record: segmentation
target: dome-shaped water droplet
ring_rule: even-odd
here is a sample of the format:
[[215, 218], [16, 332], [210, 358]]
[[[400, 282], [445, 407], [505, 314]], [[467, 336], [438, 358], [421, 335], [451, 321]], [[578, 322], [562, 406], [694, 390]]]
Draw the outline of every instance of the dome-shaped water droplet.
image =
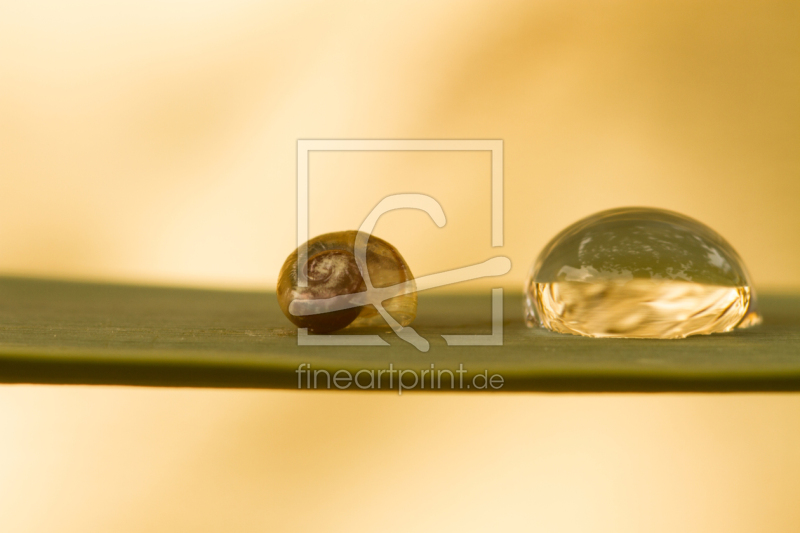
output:
[[531, 327], [544, 327], [557, 332], [600, 337], [680, 338], [691, 335], [716, 333], [757, 324], [761, 321], [755, 306], [755, 296], [746, 267], [734, 249], [716, 232], [699, 222], [674, 212], [648, 208], [625, 208], [605, 211], [578, 221], [561, 232], [544, 248], [531, 270], [526, 286], [526, 322]]

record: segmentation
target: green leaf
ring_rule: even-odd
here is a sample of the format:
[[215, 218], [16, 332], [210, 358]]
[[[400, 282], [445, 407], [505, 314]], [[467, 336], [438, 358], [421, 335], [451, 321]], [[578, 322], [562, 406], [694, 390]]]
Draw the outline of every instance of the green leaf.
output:
[[[325, 372], [371, 370], [406, 370], [406, 385], [424, 375], [424, 390], [430, 390], [430, 371], [452, 370], [456, 378], [452, 388], [448, 371], [442, 373], [442, 391], [459, 390], [470, 393], [485, 383], [477, 374], [502, 375], [502, 391], [800, 391], [800, 295], [762, 294], [759, 303], [766, 321], [762, 326], [730, 333], [676, 340], [591, 339], [526, 328], [522, 320], [522, 295], [505, 294], [503, 346], [446, 346], [441, 334], [489, 334], [491, 330], [491, 292], [481, 295], [422, 293], [419, 297], [419, 316], [412, 326], [432, 344], [425, 354], [397, 338], [388, 328], [377, 331], [391, 346], [297, 346], [296, 330], [280, 312], [274, 293], [234, 292], [77, 283], [0, 277], [0, 383], [97, 384], [208, 387], [298, 388], [298, 366]], [[327, 389], [325, 373], [319, 371], [317, 388]], [[382, 373], [381, 390], [388, 389], [389, 373]], [[359, 376], [362, 386], [371, 383], [366, 371]], [[458, 382], [459, 364], [465, 370], [461, 387]], [[347, 390], [359, 390], [352, 382]]]

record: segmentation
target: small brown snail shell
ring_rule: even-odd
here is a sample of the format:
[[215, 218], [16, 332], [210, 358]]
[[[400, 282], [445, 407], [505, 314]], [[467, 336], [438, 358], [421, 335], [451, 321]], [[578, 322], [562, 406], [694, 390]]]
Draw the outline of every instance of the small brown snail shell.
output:
[[[370, 305], [305, 316], [292, 315], [288, 308], [293, 300], [320, 300], [342, 295], [364, 292], [367, 288], [355, 258], [354, 249], [357, 231], [345, 231], [320, 235], [306, 243], [308, 259], [303, 267], [307, 277], [307, 287], [299, 287], [297, 276], [298, 250], [294, 251], [285, 261], [279, 275], [277, 295], [280, 308], [290, 321], [300, 328], [306, 328], [313, 333], [328, 333], [347, 327], [365, 327], [384, 326], [385, 322], [374, 307]], [[395, 247], [380, 238], [370, 235], [367, 243], [366, 262], [371, 283], [376, 288], [383, 288], [414, 280], [410, 268]], [[417, 298], [414, 291], [383, 301], [383, 307], [403, 326], [409, 325], [416, 316]]]

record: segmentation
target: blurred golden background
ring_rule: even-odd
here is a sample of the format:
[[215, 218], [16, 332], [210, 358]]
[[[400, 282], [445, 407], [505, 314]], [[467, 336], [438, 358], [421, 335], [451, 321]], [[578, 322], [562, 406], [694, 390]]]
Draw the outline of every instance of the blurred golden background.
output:
[[[440, 230], [422, 213], [396, 212], [383, 218], [375, 233], [398, 246], [417, 276], [507, 254], [515, 266], [505, 278], [474, 282], [470, 289], [498, 285], [519, 291], [528, 267], [544, 244], [567, 224], [601, 209], [635, 204], [672, 209], [701, 220], [724, 235], [744, 258], [759, 289], [800, 290], [800, 150], [800, 6], [797, 2], [473, 1], [383, 2], [119, 1], [74, 0], [70, 2], [4, 0], [0, 5], [0, 274], [271, 291], [283, 260], [295, 246], [296, 139], [304, 138], [492, 138], [505, 142], [505, 247], [492, 250], [489, 240], [489, 156], [481, 153], [315, 153], [310, 157], [311, 234], [355, 228], [383, 195], [422, 191], [439, 199], [449, 219]], [[403, 396], [19, 386], [0, 389], [0, 531], [360, 531], [414, 529], [585, 531], [800, 531], [800, 399], [796, 396]]]
[[[800, 172], [800, 46], [797, 3], [657, 2], [418, 2], [414, 3], [314, 2], [21, 2], [6, 0], [0, 9], [0, 147], [0, 272], [8, 274], [272, 289], [284, 257], [294, 248], [296, 139], [301, 138], [496, 138], [505, 140], [506, 253], [515, 266], [501, 283], [519, 291], [528, 265], [550, 237], [571, 222], [604, 208], [633, 205], [669, 208], [699, 219], [723, 234], [743, 256], [759, 286], [799, 288]], [[318, 154], [311, 159], [312, 233], [354, 228], [383, 194], [423, 191], [438, 197], [449, 217], [448, 227], [439, 231], [420, 213], [396, 213], [382, 222], [377, 233], [396, 244], [419, 274], [450, 267], [451, 254], [487, 242], [489, 160], [487, 154]]]

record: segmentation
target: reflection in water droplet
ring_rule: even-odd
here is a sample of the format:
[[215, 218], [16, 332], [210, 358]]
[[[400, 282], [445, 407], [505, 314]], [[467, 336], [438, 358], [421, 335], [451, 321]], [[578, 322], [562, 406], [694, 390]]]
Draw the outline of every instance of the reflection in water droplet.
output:
[[730, 245], [713, 230], [697, 221], [673, 212], [648, 208], [621, 208], [602, 212], [578, 221], [561, 232], [542, 251], [532, 269], [526, 284], [526, 321], [530, 327], [544, 327], [557, 332], [599, 337], [681, 338], [691, 335], [731, 331], [736, 327], [748, 327], [762, 322], [756, 308], [756, 298], [745, 265]]

